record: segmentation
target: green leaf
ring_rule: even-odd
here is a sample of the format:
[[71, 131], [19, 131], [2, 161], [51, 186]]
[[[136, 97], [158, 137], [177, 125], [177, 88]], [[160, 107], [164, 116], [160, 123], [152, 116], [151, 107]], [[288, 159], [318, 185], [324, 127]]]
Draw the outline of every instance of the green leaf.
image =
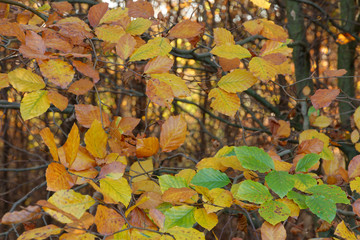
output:
[[164, 228], [166, 230], [176, 226], [187, 228], [191, 228], [194, 224], [196, 222], [194, 217], [194, 213], [195, 207], [190, 206], [186, 205], [181, 205], [183, 206], [179, 206], [173, 207], [167, 210], [164, 215], [165, 215], [165, 219]]
[[133, 35], [140, 35], [142, 34], [152, 25], [152, 21], [147, 19], [142, 18], [138, 18], [134, 20], [128, 25], [128, 26], [125, 31]]
[[313, 195], [311, 196], [306, 196], [306, 204], [312, 212], [318, 216], [320, 218], [330, 223], [332, 222], [336, 215], [336, 204], [330, 199], [329, 199], [322, 195]]
[[123, 203], [126, 207], [129, 205], [131, 199], [132, 193], [132, 191], [126, 179], [124, 178], [116, 179], [112, 179], [108, 177], [106, 177], [100, 180], [100, 189], [102, 190], [103, 194], [107, 195], [112, 199], [119, 202]]
[[314, 111], [315, 113], [316, 111], [316, 116], [319, 116], [320, 114], [320, 110], [318, 109], [317, 111], [312, 105], [308, 110], [308, 116], [310, 117]]
[[270, 155], [260, 148], [254, 147], [240, 146], [242, 147], [236, 147], [235, 150], [236, 155], [238, 159], [241, 163], [243, 167], [248, 169], [251, 170], [258, 171], [262, 173], [269, 171], [275, 168], [274, 163]]
[[283, 203], [276, 201], [269, 201], [262, 204], [259, 210], [259, 214], [268, 222], [273, 225], [275, 225], [280, 222], [285, 220], [290, 216], [291, 212], [291, 211], [288, 206]]
[[47, 91], [43, 90], [39, 90], [39, 91], [29, 93], [25, 95], [21, 102], [20, 107], [20, 112], [23, 119], [26, 120], [36, 117], [42, 114], [47, 111], [50, 106], [50, 104], [49, 100], [47, 96]]
[[163, 175], [159, 177], [159, 184], [162, 192], [164, 192], [170, 188], [179, 188], [188, 187], [188, 185], [186, 181], [187, 180], [182, 177], [178, 176], [165, 175]]
[[45, 87], [45, 84], [42, 78], [38, 75], [29, 70], [22, 68], [18, 68], [8, 73], [8, 77], [9, 81], [16, 90], [19, 91], [27, 92], [39, 90]]
[[282, 171], [271, 171], [265, 178], [265, 180], [269, 187], [277, 194], [282, 198], [295, 186], [295, 181], [294, 176], [289, 174], [288, 172]]
[[333, 185], [329, 185], [324, 184], [320, 185], [317, 185], [307, 189], [308, 192], [313, 194], [316, 195], [321, 195], [325, 197], [327, 197], [325, 198], [331, 200], [335, 203], [339, 203], [350, 204], [350, 202], [346, 195], [346, 194], [340, 187]]
[[315, 180], [312, 176], [305, 174], [296, 174], [294, 175], [295, 181], [295, 188], [301, 191], [306, 192], [308, 192], [305, 190], [317, 184], [316, 178]]
[[305, 195], [303, 195], [297, 192], [291, 191], [289, 191], [287, 195], [287, 198], [292, 200], [298, 205], [300, 209], [307, 209], [308, 207], [305, 202]]
[[300, 159], [298, 163], [297, 164], [296, 168], [296, 172], [306, 172], [319, 161], [320, 157], [318, 154], [311, 153], [306, 155], [301, 159]]
[[242, 182], [241, 182], [238, 187], [234, 187], [232, 191], [234, 195], [234, 197], [240, 200], [244, 200], [259, 204], [261, 204], [273, 198], [270, 193], [268, 189], [263, 185], [261, 183], [255, 182], [251, 180], [246, 180]]
[[212, 168], [205, 168], [198, 171], [191, 181], [191, 184], [208, 188], [210, 190], [216, 188], [220, 188], [225, 186], [230, 183], [230, 181], [226, 174]]

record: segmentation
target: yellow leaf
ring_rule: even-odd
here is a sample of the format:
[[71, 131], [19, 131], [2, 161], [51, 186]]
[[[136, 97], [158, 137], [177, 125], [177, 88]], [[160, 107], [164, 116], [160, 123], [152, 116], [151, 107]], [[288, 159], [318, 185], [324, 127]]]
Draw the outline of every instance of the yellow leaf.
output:
[[8, 73], [8, 79], [10, 83], [16, 90], [25, 92], [28, 91], [34, 91], [39, 90], [45, 87], [46, 86], [42, 78], [38, 75], [29, 70], [22, 68], [18, 68]]
[[196, 172], [195, 170], [191, 169], [184, 169], [182, 170], [174, 176], [178, 176], [181, 177], [185, 179], [188, 185], [189, 185], [193, 177], [195, 176]]
[[170, 85], [171, 88], [175, 97], [186, 97], [190, 95], [190, 91], [187, 86], [184, 80], [181, 78], [173, 74], [167, 73], [163, 73], [159, 74], [153, 74], [150, 76], [154, 79], [158, 79], [158, 80], [167, 84]]
[[84, 195], [74, 191], [75, 190], [69, 189], [71, 190], [61, 190], [54, 193], [47, 201], [63, 211], [70, 214], [74, 216], [78, 219], [80, 219], [86, 211], [88, 209], [94, 204], [95, 204], [95, 200], [91, 197], [88, 195]]
[[128, 10], [127, 8], [123, 9], [119, 7], [119, 8], [112, 9], [107, 11], [103, 17], [101, 19], [99, 23], [100, 24], [104, 23], [108, 23], [115, 22], [121, 19], [121, 17], [129, 15], [128, 14]]
[[104, 158], [106, 155], [106, 150], [107, 140], [108, 138], [106, 133], [102, 127], [101, 122], [96, 119], [95, 119], [91, 125], [90, 129], [86, 132], [84, 140], [85, 140], [86, 148], [94, 157], [100, 158]]
[[287, 33], [286, 32], [281, 26], [277, 25], [272, 21], [271, 21], [264, 19], [257, 19], [255, 20], [248, 21], [243, 24], [243, 25], [247, 31], [253, 35], [255, 35], [259, 34], [271, 40], [282, 42], [285, 42], [288, 37]]
[[144, 180], [142, 181], [132, 182], [132, 189], [134, 194], [140, 194], [144, 192], [153, 192], [161, 194], [162, 193], [159, 185], [153, 181], [151, 180]]
[[49, 149], [50, 152], [52, 156], [54, 161], [58, 162], [59, 161], [58, 154], [58, 150], [55, 141], [54, 136], [48, 127], [46, 127], [40, 131], [40, 134], [43, 140]]
[[39, 63], [40, 69], [44, 77], [48, 78], [49, 81], [62, 88], [67, 88], [68, 85], [72, 82], [75, 72], [70, 64], [59, 59], [54, 59], [56, 60], [51, 60], [45, 61], [40, 64]]
[[42, 114], [47, 111], [50, 106], [50, 103], [48, 99], [47, 94], [48, 92], [44, 90], [39, 90], [39, 91], [28, 93], [24, 96], [21, 102], [20, 107], [20, 112], [23, 119], [26, 120], [36, 117]]
[[271, 4], [269, 1], [270, 0], [251, 0], [251, 2], [252, 2], [259, 7], [267, 9], [269, 9]]
[[0, 89], [5, 88], [9, 86], [9, 79], [8, 74], [2, 73], [0, 73]]
[[253, 57], [249, 64], [249, 68], [252, 73], [263, 81], [265, 81], [269, 80], [273, 78], [278, 74], [278, 69], [275, 67], [278, 65], [275, 65], [268, 61], [262, 58], [258, 57]]
[[211, 51], [212, 54], [228, 59], [232, 59], [236, 58], [241, 59], [251, 57], [251, 55], [249, 51], [245, 48], [239, 45], [230, 45], [224, 44], [226, 45], [215, 46]]
[[356, 151], [360, 152], [360, 143], [356, 143], [355, 146]]
[[49, 91], [48, 94], [48, 98], [51, 103], [55, 105], [59, 110], [64, 111], [68, 105], [68, 99], [62, 95], [60, 94], [56, 91]]
[[[205, 240], [205, 236], [204, 233], [197, 230], [193, 228], [185, 228], [176, 226], [166, 231], [175, 237], [175, 239], [184, 240]], [[169, 237], [168, 239], [170, 239]]]
[[260, 56], [265, 56], [276, 53], [279, 53], [285, 56], [290, 56], [293, 50], [286, 45], [291, 42], [287, 41], [286, 43], [270, 40], [267, 40], [269, 41], [266, 41], [261, 49], [260, 54]]
[[241, 92], [246, 90], [256, 83], [258, 80], [257, 78], [253, 76], [253, 74], [243, 69], [235, 69], [235, 70], [222, 77], [218, 83], [218, 86], [222, 89], [230, 93], [232, 93]]
[[169, 38], [191, 38], [196, 37], [202, 34], [204, 29], [204, 26], [196, 22], [195, 22], [188, 19], [186, 20], [184, 20], [179, 23], [177, 23], [174, 27], [170, 29], [169, 34]]
[[306, 130], [302, 132], [299, 136], [299, 143], [300, 143], [305, 140], [309, 140], [314, 138], [318, 138], [320, 140], [324, 143], [324, 147], [327, 147], [329, 145], [330, 139], [328, 136], [313, 129], [309, 129], [311, 130]]
[[355, 192], [360, 193], [360, 177], [356, 177], [355, 180], [350, 181], [350, 187], [352, 191], [357, 191]]
[[292, 166], [292, 164], [287, 162], [275, 159], [273, 159], [275, 167], [275, 170], [278, 171], [286, 171], [286, 172], [290, 171], [290, 170]]
[[360, 137], [359, 131], [356, 129], [353, 131], [352, 130], [351, 136], [351, 140], [353, 144], [354, 144], [359, 141]]
[[80, 143], [80, 137], [78, 128], [76, 124], [74, 123], [70, 132], [67, 140], [63, 146], [63, 148], [65, 152], [66, 162], [68, 163], [68, 167], [70, 168], [76, 158], [78, 151]]
[[[204, 204], [204, 207], [208, 213], [216, 212], [224, 208], [232, 206], [233, 198], [232, 193], [227, 190], [218, 188], [216, 188], [209, 191], [208, 194], [210, 198], [211, 205], [209, 204]], [[203, 199], [206, 203], [207, 202], [205, 198], [205, 200]]]
[[96, 236], [92, 234], [88, 233], [82, 233], [78, 234], [72, 233], [65, 233], [60, 236], [59, 240], [95, 240], [96, 238]]
[[132, 164], [130, 168], [130, 172], [129, 173], [132, 178], [131, 177], [131, 182], [137, 182], [149, 179], [148, 175], [146, 174], [148, 171], [151, 176], [153, 168], [153, 163], [151, 157], [150, 159], [143, 161], [137, 161]]
[[219, 88], [215, 88], [210, 91], [208, 95], [209, 99], [215, 98], [210, 105], [214, 110], [226, 115], [229, 116], [233, 117], [239, 108], [240, 106], [240, 100], [236, 94], [234, 93], [229, 93]]
[[329, 118], [325, 116], [318, 116], [312, 124], [313, 126], [321, 128], [325, 128], [329, 126], [331, 123], [333, 121]]
[[98, 27], [95, 29], [95, 33], [99, 39], [106, 41], [104, 42], [114, 43], [118, 43], [118, 42], [120, 39], [125, 33], [124, 29], [121, 26], [117, 25], [104, 25], [100, 27]]
[[360, 129], [360, 107], [358, 107], [355, 111], [354, 116], [353, 114], [355, 124], [358, 129]]
[[344, 222], [345, 221], [341, 221], [337, 226], [334, 234], [347, 240], [357, 240], [357, 238], [354, 233], [349, 230], [346, 226]]
[[117, 43], [116, 48], [116, 52], [119, 56], [121, 59], [125, 61], [132, 53], [133, 52], [136, 45], [136, 40], [129, 34], [124, 34], [119, 40]]
[[195, 210], [194, 215], [196, 222], [200, 224], [200, 226], [201, 226], [210, 231], [210, 230], [214, 228], [218, 222], [218, 218], [216, 214], [214, 213], [207, 213], [205, 209], [204, 208], [200, 208]]
[[101, 179], [100, 182], [100, 188], [103, 194], [107, 195], [109, 197], [113, 200], [117, 202], [122, 202], [120, 203], [124, 204], [126, 208], [129, 204], [131, 199], [131, 194], [132, 192], [130, 187], [126, 179], [124, 178], [117, 179], [113, 179], [105, 177], [106, 178]]
[[130, 34], [133, 35], [139, 35], [143, 34], [146, 30], [148, 30], [151, 25], [152, 25], [152, 21], [147, 19], [142, 18], [138, 18], [134, 20], [127, 26], [127, 27], [125, 31]]
[[214, 43], [218, 46], [227, 44], [228, 45], [234, 45], [235, 43], [233, 35], [232, 36], [231, 32], [224, 28], [215, 28], [214, 31]]
[[130, 58], [130, 61], [137, 61], [155, 57], [158, 56], [164, 56], [168, 54], [171, 51], [172, 47], [168, 39], [160, 37], [156, 37], [156, 38], [150, 40], [144, 45], [140, 47], [134, 52]]
[[71, 176], [66, 170], [64, 166], [58, 163], [52, 162], [54, 163], [50, 163], [46, 171], [47, 189], [49, 191], [56, 191], [60, 190], [69, 189], [74, 185], [74, 181]]
[[282, 198], [284, 199], [276, 199], [276, 201], [283, 203], [288, 206], [288, 207], [291, 211], [290, 216], [293, 217], [298, 217], [299, 215], [300, 209], [298, 205], [291, 200], [287, 198]]
[[52, 235], [58, 234], [62, 232], [62, 228], [60, 228], [52, 224], [42, 227], [33, 229], [25, 232], [19, 236], [18, 240], [31, 240], [29, 239], [35, 240], [39, 240], [46, 239]]

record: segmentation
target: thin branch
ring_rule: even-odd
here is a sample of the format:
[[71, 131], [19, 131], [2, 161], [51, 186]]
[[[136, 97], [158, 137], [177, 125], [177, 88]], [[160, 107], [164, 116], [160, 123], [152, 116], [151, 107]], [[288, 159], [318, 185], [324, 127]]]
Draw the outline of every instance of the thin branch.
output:
[[27, 6], [24, 4], [20, 2], [9, 0], [0, 0], [1, 3], [7, 3], [5, 4], [15, 5], [27, 10], [33, 13], [38, 16], [46, 22], [48, 20], [48, 16], [28, 6]]

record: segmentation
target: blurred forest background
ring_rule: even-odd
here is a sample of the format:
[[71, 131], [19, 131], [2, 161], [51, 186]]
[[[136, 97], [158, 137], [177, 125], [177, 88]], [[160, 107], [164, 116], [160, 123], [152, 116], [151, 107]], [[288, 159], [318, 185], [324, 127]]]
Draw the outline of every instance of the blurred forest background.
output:
[[[358, 0], [271, 0], [271, 7], [267, 10], [258, 7], [248, 0], [160, 0], [152, 0], [156, 18], [162, 21], [162, 34], [183, 19], [191, 19], [204, 24], [205, 33], [194, 48], [189, 42], [179, 39], [173, 42], [173, 49], [171, 53], [175, 61], [172, 71], [185, 80], [191, 91], [191, 97], [183, 99], [175, 98], [172, 104], [172, 114], [183, 114], [188, 125], [188, 133], [185, 144], [176, 151], [168, 154], [162, 159], [165, 166], [184, 168], [192, 168], [202, 158], [213, 156], [220, 147], [228, 145], [243, 145], [256, 146], [275, 151], [285, 160], [292, 161], [296, 147], [298, 133], [313, 126], [308, 114], [311, 103], [308, 98], [316, 89], [323, 88], [331, 89], [338, 88], [342, 90], [336, 101], [329, 107], [321, 110], [322, 114], [331, 118], [331, 124], [321, 130], [331, 138], [339, 165], [345, 165], [357, 152], [349, 137], [355, 125], [351, 117], [359, 104], [358, 94], [360, 89], [358, 78], [358, 49], [360, 21]], [[69, 98], [69, 105], [65, 111], [60, 112], [52, 106], [45, 115], [23, 122], [19, 112], [20, 94], [6, 86], [0, 90], [0, 216], [21, 204], [27, 205], [41, 199], [46, 199], [45, 182], [45, 170], [51, 158], [38, 132], [43, 128], [50, 127], [56, 136], [58, 145], [62, 145], [75, 120], [74, 104], [85, 103], [99, 105], [95, 89], [83, 96], [78, 96], [65, 92], [61, 92]], [[246, 21], [259, 18], [266, 18], [287, 29], [292, 40], [293, 56], [292, 75], [286, 76], [281, 75], [267, 83], [259, 83], [240, 94], [241, 106], [238, 114], [233, 118], [217, 113], [211, 109], [207, 94], [216, 84], [222, 73], [214, 57], [207, 54], [213, 45], [213, 28], [224, 27], [233, 34], [236, 42], [247, 48], [260, 49], [261, 36], [250, 36], [241, 25]], [[169, 109], [152, 104], [145, 94], [146, 85], [142, 75], [146, 61], [134, 64], [129, 68], [124, 68], [115, 57], [99, 57], [98, 64], [101, 79], [97, 89], [102, 102], [104, 111], [114, 116], [135, 117], [142, 120], [133, 133], [158, 136], [161, 123], [171, 115]], [[29, 64], [17, 50], [16, 43], [0, 35], [0, 72], [6, 73], [21, 65]], [[316, 224], [310, 215], [301, 215], [295, 228], [288, 228], [288, 239], [305, 239], [315, 236]], [[222, 220], [223, 224], [215, 229], [216, 234], [221, 240], [236, 236], [236, 231], [241, 231], [243, 217], [236, 215], [228, 215]], [[8, 18], [23, 24], [41, 25], [41, 20], [29, 11], [23, 11], [21, 6], [11, 5]], [[281, 144], [275, 144], [271, 129], [274, 124], [274, 119], [290, 121], [292, 133], [288, 138], [282, 139]], [[92, 0], [69, 0], [74, 9], [69, 14], [86, 20], [89, 8], [98, 2]], [[58, 1], [17, 1], [36, 9], [47, 3], [51, 4]], [[328, 70], [345, 69], [347, 73], [342, 78], [334, 78]], [[9, 239], [14, 236], [4, 225], [0, 225], [0, 239], [5, 236]], [[5, 17], [8, 0], [0, 0], [0, 19]], [[109, 7], [126, 7], [127, 1], [109, 1]], [[159, 30], [143, 34], [142, 38], [146, 40], [155, 34], [159, 34]], [[246, 62], [239, 61], [221, 64], [246, 66]]]

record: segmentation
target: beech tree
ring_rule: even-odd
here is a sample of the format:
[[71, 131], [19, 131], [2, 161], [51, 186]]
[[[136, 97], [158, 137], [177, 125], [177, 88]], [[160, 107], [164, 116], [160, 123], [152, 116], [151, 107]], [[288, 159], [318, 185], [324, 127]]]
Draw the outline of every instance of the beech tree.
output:
[[315, 238], [356, 239], [360, 237], [358, 230], [360, 179], [360, 109], [357, 105], [356, 61], [358, 37], [355, 1], [331, 1], [328, 5], [306, 0], [195, 1], [174, 3], [170, 1], [129, 1], [116, 3], [86, 0], [50, 1], [26, 1], [0, 0], [1, 71], [0, 76], [1, 146], [1, 215], [0, 236], [6, 239], [169, 239], [280, 239]]

